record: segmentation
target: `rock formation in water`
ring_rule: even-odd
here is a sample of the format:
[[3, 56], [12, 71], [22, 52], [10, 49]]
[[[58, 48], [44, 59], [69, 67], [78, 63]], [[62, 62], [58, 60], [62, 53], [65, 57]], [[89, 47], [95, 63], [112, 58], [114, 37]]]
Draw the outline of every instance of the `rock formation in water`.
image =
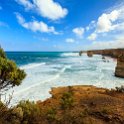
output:
[[124, 49], [105, 49], [103, 50], [96, 50], [82, 51], [81, 50], [80, 55], [84, 53], [88, 53], [86, 54], [90, 57], [94, 56], [92, 55], [94, 54], [99, 54], [103, 56], [109, 56], [113, 58], [117, 58], [117, 65], [115, 71], [115, 76], [124, 78]]
[[91, 57], [93, 56], [93, 52], [92, 51], [88, 51], [87, 54], [90, 58]]
[[121, 54], [117, 59], [117, 65], [115, 71], [115, 76], [119, 77], [123, 77], [124, 79], [124, 54]]

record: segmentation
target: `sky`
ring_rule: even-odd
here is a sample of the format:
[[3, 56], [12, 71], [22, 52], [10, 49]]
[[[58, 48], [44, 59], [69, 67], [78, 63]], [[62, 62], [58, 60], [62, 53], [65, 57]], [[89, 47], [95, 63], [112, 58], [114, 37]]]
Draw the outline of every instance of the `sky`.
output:
[[0, 0], [0, 44], [2, 48], [7, 51], [75, 51], [91, 49], [95, 49], [118, 48], [124, 48], [124, 0]]

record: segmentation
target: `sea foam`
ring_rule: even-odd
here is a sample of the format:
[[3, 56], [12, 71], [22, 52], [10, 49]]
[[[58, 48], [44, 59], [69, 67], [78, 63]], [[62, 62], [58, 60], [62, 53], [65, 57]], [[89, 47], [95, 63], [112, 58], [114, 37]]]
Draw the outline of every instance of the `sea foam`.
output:
[[39, 66], [45, 65], [45, 63], [31, 63], [33, 64], [29, 64], [21, 66], [20, 65], [20, 69], [25, 69], [23, 70], [31, 69], [35, 68]]
[[72, 57], [77, 56], [75, 57], [79, 56], [79, 53], [75, 53], [74, 52], [70, 53], [63, 53], [62, 52], [61, 57]]

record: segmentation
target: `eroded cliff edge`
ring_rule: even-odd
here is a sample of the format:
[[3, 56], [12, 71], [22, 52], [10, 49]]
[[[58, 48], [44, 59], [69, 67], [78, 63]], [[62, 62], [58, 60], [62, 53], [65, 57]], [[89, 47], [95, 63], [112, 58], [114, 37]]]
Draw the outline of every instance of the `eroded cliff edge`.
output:
[[109, 56], [113, 58], [116, 58], [117, 60], [117, 65], [115, 69], [115, 76], [118, 77], [124, 78], [124, 49], [106, 49], [102, 50], [95, 50], [81, 51], [79, 53], [80, 57], [83, 53], [87, 53], [88, 56], [91, 57], [95, 54], [98, 54], [104, 56]]
[[[55, 124], [57, 123], [57, 119], [61, 124], [123, 124], [124, 122], [124, 94], [115, 90], [109, 90], [102, 88], [98, 88], [94, 86], [68, 86], [70, 87], [66, 87], [52, 88], [52, 91], [50, 93], [52, 94], [52, 98], [49, 99], [42, 103], [39, 103], [44, 111], [45, 114], [46, 108], [51, 108], [49, 107], [55, 108], [56, 111], [54, 123]], [[62, 100], [63, 102], [63, 95], [65, 95], [66, 96], [64, 100], [65, 100], [63, 104]], [[71, 101], [73, 98], [73, 102], [69, 103], [70, 99]], [[65, 106], [65, 107], [63, 106], [64, 104]]]

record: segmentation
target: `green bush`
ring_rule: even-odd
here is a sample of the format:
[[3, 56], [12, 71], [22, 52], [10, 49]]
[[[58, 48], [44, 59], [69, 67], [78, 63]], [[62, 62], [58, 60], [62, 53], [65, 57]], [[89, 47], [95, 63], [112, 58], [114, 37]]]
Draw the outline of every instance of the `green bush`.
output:
[[73, 93], [71, 92], [66, 92], [62, 95], [61, 99], [61, 103], [60, 103], [62, 108], [65, 109], [71, 108], [73, 105], [74, 101], [73, 97]]
[[122, 87], [115, 87], [116, 91], [117, 92], [124, 93], [124, 86], [120, 86]]
[[48, 109], [46, 116], [47, 116], [47, 120], [50, 122], [57, 120], [56, 119], [56, 109], [52, 108]]
[[9, 89], [9, 88], [17, 85], [17, 86], [21, 84], [22, 80], [24, 79], [26, 75], [24, 71], [20, 69], [16, 66], [16, 63], [6, 58], [5, 51], [4, 53], [3, 49], [0, 48], [0, 91], [1, 91]]
[[[0, 50], [0, 98], [3, 93], [4, 95], [4, 91], [5, 91], [11, 88], [12, 87], [20, 85], [23, 79], [25, 78], [26, 74], [25, 72], [17, 67], [16, 63], [12, 61], [7, 58], [5, 53], [1, 47]], [[8, 107], [8, 106], [10, 102], [11, 98], [7, 99], [7, 100], [5, 104], [3, 104], [0, 100], [0, 123], [5, 124], [20, 124], [20, 121], [23, 117], [21, 112], [21, 108], [13, 108], [13, 109]]]
[[0, 50], [0, 57], [5, 58], [6, 58], [6, 56], [4, 51], [1, 47]]
[[6, 105], [4, 105], [0, 100], [0, 119], [1, 117], [2, 119], [5, 114], [8, 108], [7, 109]]
[[23, 124], [36, 124], [36, 121], [37, 123], [40, 119], [41, 115], [41, 110], [39, 106], [33, 102], [27, 101], [22, 101], [16, 106], [19, 107], [22, 109], [23, 113], [23, 122], [22, 120]]

